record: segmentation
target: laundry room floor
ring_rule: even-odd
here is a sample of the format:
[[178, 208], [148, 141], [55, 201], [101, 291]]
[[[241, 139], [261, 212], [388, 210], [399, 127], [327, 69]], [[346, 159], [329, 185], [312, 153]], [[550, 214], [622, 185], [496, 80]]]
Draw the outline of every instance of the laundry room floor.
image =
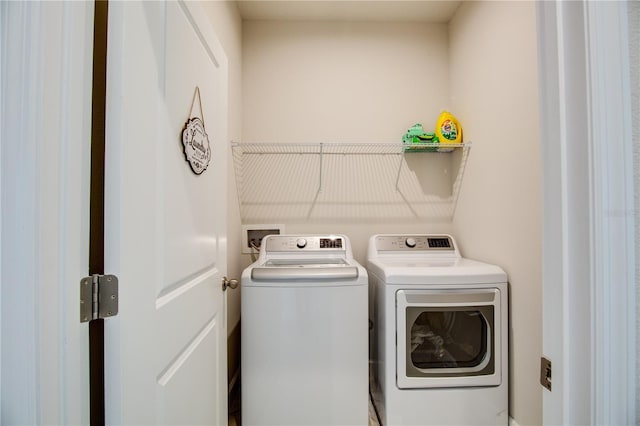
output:
[[379, 419], [378, 421], [378, 416], [374, 407], [371, 397], [370, 396], [369, 403], [369, 419], [368, 426], [380, 426]]
[[[241, 416], [240, 393], [239, 386], [236, 386], [229, 396], [229, 407], [228, 426], [242, 426]], [[369, 417], [368, 426], [380, 426], [376, 412], [373, 404], [371, 398], [369, 400]]]

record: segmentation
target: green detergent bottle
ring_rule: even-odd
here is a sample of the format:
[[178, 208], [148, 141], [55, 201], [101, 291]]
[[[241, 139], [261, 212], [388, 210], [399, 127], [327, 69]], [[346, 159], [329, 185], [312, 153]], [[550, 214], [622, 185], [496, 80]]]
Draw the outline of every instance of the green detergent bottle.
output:
[[433, 152], [437, 151], [437, 147], [429, 147], [419, 146], [422, 144], [430, 143], [435, 144], [439, 143], [439, 139], [435, 133], [425, 133], [421, 124], [417, 123], [409, 129], [404, 135], [402, 140], [404, 145], [405, 152]]

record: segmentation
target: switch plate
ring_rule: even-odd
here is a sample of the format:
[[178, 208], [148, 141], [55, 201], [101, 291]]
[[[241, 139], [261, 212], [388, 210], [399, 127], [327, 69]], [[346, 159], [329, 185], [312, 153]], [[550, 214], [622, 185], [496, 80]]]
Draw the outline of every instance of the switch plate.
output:
[[[262, 239], [267, 235], [274, 234], [284, 234], [284, 224], [251, 224], [251, 225], [242, 225], [242, 237], [241, 248], [243, 254], [251, 254], [252, 252], [251, 242], [253, 241], [256, 246], [260, 247]], [[252, 253], [256, 253], [255, 248]]]

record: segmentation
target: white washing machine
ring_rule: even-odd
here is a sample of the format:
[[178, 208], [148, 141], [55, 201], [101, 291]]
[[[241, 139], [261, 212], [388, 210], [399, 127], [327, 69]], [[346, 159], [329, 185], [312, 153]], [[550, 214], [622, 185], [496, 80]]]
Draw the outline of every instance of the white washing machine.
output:
[[370, 281], [371, 313], [374, 329], [372, 349], [374, 380], [372, 391], [384, 425], [508, 425], [508, 287], [506, 274], [500, 267], [463, 258], [450, 235], [373, 235], [369, 241], [367, 266]]
[[368, 425], [368, 280], [366, 270], [354, 260], [348, 238], [342, 235], [271, 235], [262, 240], [260, 258], [242, 273], [241, 370], [241, 401], [242, 421], [244, 425]]

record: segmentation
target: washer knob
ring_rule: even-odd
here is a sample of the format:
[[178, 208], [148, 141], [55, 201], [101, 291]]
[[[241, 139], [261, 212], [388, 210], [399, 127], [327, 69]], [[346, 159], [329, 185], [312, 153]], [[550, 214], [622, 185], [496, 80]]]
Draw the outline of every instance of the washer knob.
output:
[[406, 246], [410, 248], [414, 248], [416, 245], [416, 240], [413, 238], [407, 238], [405, 241]]
[[298, 238], [300, 239], [297, 239], [296, 244], [298, 248], [302, 248], [306, 247], [307, 243], [306, 239], [302, 238]]

